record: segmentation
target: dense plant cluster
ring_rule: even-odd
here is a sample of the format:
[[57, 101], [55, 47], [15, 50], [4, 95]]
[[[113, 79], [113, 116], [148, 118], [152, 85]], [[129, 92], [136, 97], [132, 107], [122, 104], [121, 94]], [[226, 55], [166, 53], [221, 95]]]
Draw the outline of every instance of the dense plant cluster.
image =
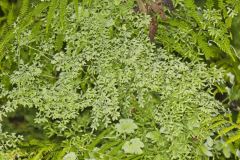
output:
[[[193, 0], [180, 1], [174, 1], [167, 7], [162, 8], [160, 17], [157, 9], [152, 6], [153, 12], [144, 13], [134, 10], [140, 4], [133, 1], [116, 0], [112, 1], [107, 0], [97, 1], [86, 0], [80, 1], [76, 0], [70, 1], [65, 0], [35, 1], [30, 5], [28, 0], [22, 0], [20, 10], [20, 16], [13, 22], [9, 32], [5, 31], [0, 44], [0, 57], [1, 61], [0, 70], [0, 159], [54, 159], [58, 160], [95, 159], [117, 160], [124, 159], [153, 159], [157, 160], [176, 159], [206, 159], [210, 157], [221, 158], [221, 150], [226, 158], [239, 156], [238, 144], [233, 142], [238, 139], [226, 141], [225, 134], [239, 127], [234, 122], [222, 103], [215, 98], [215, 93], [225, 88], [226, 71], [217, 67], [223, 57], [237, 63], [237, 55], [232, 51], [230, 46], [229, 29], [232, 19], [239, 9], [234, 0], [225, 2], [221, 0], [216, 3], [210, 0], [198, 7]], [[158, 28], [153, 35], [155, 38], [149, 37], [153, 18], [157, 20]], [[149, 1], [141, 1], [143, 5], [153, 3]], [[172, 1], [164, 1], [166, 6]], [[208, 65], [209, 61], [215, 61], [212, 65]], [[231, 132], [230, 136], [236, 133]]]

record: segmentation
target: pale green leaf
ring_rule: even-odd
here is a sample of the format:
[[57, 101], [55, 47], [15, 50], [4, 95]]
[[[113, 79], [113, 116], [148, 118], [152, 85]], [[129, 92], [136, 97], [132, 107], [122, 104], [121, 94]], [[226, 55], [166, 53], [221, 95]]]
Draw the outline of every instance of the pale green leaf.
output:
[[134, 138], [134, 139], [129, 140], [131, 141], [126, 141], [124, 145], [122, 146], [122, 150], [123, 149], [125, 153], [136, 154], [141, 154], [143, 153], [142, 149], [144, 146], [143, 142], [138, 138]]

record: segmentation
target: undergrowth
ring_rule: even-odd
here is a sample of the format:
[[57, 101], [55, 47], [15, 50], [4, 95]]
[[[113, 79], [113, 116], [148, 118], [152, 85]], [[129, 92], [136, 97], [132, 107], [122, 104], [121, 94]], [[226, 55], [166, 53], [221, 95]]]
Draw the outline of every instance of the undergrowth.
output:
[[[0, 146], [2, 159], [12, 159], [16, 158], [37, 160], [60, 159], [138, 159], [154, 159], [158, 160], [175, 159], [201, 159], [213, 156], [205, 142], [210, 142], [212, 130], [210, 122], [224, 109], [222, 104], [214, 98], [214, 85], [224, 83], [223, 77], [224, 71], [213, 66], [209, 66], [200, 61], [195, 60], [188, 62], [176, 55], [171, 54], [172, 50], [162, 41], [165, 48], [150, 42], [148, 35], [148, 27], [151, 17], [143, 14], [138, 14], [133, 11], [134, 1], [91, 1], [73, 2], [68, 4], [67, 0], [53, 0], [39, 3], [30, 11], [23, 12], [25, 16], [14, 22], [12, 28], [4, 37], [1, 42], [1, 63], [0, 74], [1, 78], [0, 97], [0, 113], [1, 135]], [[201, 52], [191, 49], [192, 55], [196, 56]], [[164, 23], [173, 23], [175, 19], [170, 19]], [[173, 28], [169, 26], [169, 34]], [[229, 51], [227, 56], [232, 57]], [[164, 40], [168, 40], [165, 34]]]

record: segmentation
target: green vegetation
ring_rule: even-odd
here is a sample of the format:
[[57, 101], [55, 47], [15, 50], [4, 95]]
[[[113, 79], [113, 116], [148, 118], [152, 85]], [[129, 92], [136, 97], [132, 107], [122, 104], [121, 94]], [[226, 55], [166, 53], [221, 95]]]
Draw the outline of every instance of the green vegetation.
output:
[[240, 159], [239, 143], [240, 135], [238, 107], [240, 99], [239, 87], [240, 77], [239, 48], [237, 39], [239, 34], [236, 27], [239, 23], [237, 15], [240, 9], [240, 5], [237, 0], [208, 0], [204, 1], [184, 0], [145, 1], [105, 0], [49, 0], [33, 1], [25, 0], [10, 2], [6, 0], [0, 2], [1, 9], [0, 58], [0, 159], [7, 160], [21, 159], [32, 160], [93, 160], [134, 160], [199, 159]]

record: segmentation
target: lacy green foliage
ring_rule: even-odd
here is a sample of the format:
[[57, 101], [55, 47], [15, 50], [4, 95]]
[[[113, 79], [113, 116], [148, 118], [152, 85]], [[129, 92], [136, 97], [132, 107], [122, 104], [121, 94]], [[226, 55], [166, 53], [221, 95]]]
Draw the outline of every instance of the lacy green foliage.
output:
[[[230, 43], [232, 37], [230, 31], [233, 19], [239, 13], [240, 6], [237, 0], [208, 0], [205, 2], [202, 1], [200, 7], [192, 0], [187, 0], [183, 1], [181, 0], [179, 1], [175, 1], [175, 8], [174, 12], [170, 12], [167, 20], [165, 21], [160, 20], [159, 30], [158, 32], [157, 41], [164, 45], [167, 50], [179, 54], [184, 57], [191, 60], [200, 60], [204, 59], [207, 60], [207, 63], [216, 64], [220, 67], [224, 68], [235, 76], [235, 83], [232, 87], [232, 91], [230, 98], [232, 100], [240, 99], [238, 92], [234, 92], [239, 89], [240, 76], [239, 78], [240, 73], [239, 64], [240, 64], [238, 51], [236, 51]], [[225, 87], [221, 87], [221, 91], [226, 92]]]
[[[174, 12], [169, 12], [167, 21], [160, 20], [158, 35], [155, 40], [164, 45], [164, 48], [170, 51], [180, 55], [185, 58], [192, 61], [199, 60], [203, 60], [212, 65], [216, 64], [227, 71], [225, 78], [229, 83], [226, 85], [217, 85], [218, 91], [214, 92], [220, 92], [224, 98], [224, 102], [234, 110], [231, 114], [232, 118], [238, 116], [239, 107], [240, 93], [240, 76], [240, 63], [239, 50], [235, 50], [237, 39], [238, 32], [233, 29], [233, 39], [230, 31], [231, 27], [236, 27], [238, 22], [237, 16], [240, 8], [239, 1], [235, 0], [208, 0], [195, 3], [194, 0], [180, 0], [174, 1], [175, 8]], [[227, 147], [223, 147], [222, 151], [226, 158], [235, 155], [236, 157], [236, 149], [239, 148], [239, 130], [238, 125], [235, 120], [230, 123], [224, 119], [230, 119], [227, 117], [222, 117], [221, 121], [226, 122], [226, 124], [220, 127], [213, 128], [217, 130], [222, 130], [219, 134], [219, 138], [226, 134], [228, 138], [224, 137], [221, 141], [221, 143], [229, 145], [228, 142], [233, 143], [236, 148], [231, 150], [231, 152], [227, 152]], [[235, 46], [231, 46], [231, 40]], [[210, 155], [206, 151], [205, 154]], [[218, 152], [213, 154], [218, 155]], [[231, 138], [231, 141], [227, 140]], [[226, 153], [231, 153], [230, 155]], [[232, 23], [234, 19], [234, 23]]]
[[[8, 4], [7, 9], [8, 12], [5, 14], [6, 20], [6, 21], [3, 21], [3, 25], [1, 26], [0, 27], [1, 32], [0, 35], [0, 53], [1, 51], [0, 58], [1, 61], [4, 56], [5, 56], [5, 52], [4, 49], [8, 47], [9, 41], [11, 41], [14, 37], [15, 34], [14, 29], [15, 31], [14, 26], [16, 25], [16, 21], [21, 21], [21, 28], [23, 29], [34, 22], [34, 17], [42, 12], [48, 5], [47, 3], [42, 3], [36, 7], [34, 8], [38, 2], [38, 0], [32, 0], [30, 4], [30, 1], [28, 0], [18, 0], [17, 3], [18, 4], [12, 4], [12, 6], [11, 8], [9, 3], [7, 3], [4, 5]], [[30, 10], [31, 7], [31, 12]]]
[[[0, 135], [6, 134], [8, 123], [4, 123], [11, 113], [15, 112], [19, 109], [35, 110], [33, 127], [40, 128], [44, 135], [40, 138], [30, 137], [18, 145], [26, 159], [65, 159], [69, 157], [74, 159], [75, 155], [82, 159], [134, 159], [200, 159], [204, 154], [201, 150], [202, 144], [211, 132], [209, 122], [223, 107], [214, 97], [211, 92], [214, 84], [222, 82], [222, 72], [214, 67], [210, 68], [200, 62], [186, 62], [149, 42], [147, 31], [150, 17], [132, 12], [133, 2], [129, 1], [120, 3], [104, 0], [100, 1], [85, 1], [76, 7], [77, 2], [66, 5], [66, 0], [59, 3], [47, 2], [39, 3], [25, 18], [16, 23], [13, 33], [5, 42], [9, 47], [5, 49], [1, 61], [0, 120], [5, 130], [1, 131]], [[4, 148], [9, 147], [2, 143]]]
[[2, 0], [0, 3], [0, 8], [3, 12], [3, 14], [0, 18], [0, 36], [2, 41], [4, 36], [8, 31], [9, 30], [11, 30], [13, 26], [12, 26], [14, 22], [17, 18], [20, 19], [24, 18], [24, 16], [28, 13], [29, 9], [31, 6], [31, 4], [34, 4], [35, 0], [30, 2], [29, 0], [17, 0], [12, 2], [9, 0]]
[[[235, 61], [237, 57], [231, 49], [230, 44], [229, 29], [231, 26], [232, 19], [236, 16], [239, 10], [240, 6], [235, 0], [229, 1], [220, 0], [216, 3], [217, 2], [211, 0], [207, 1], [204, 7], [198, 7], [194, 2], [194, 0], [184, 0], [186, 1], [175, 2], [176, 7], [173, 15], [167, 21], [163, 21], [161, 27], [161, 32], [159, 32], [159, 41], [165, 44], [169, 41], [175, 44], [181, 44], [181, 46], [169, 45], [165, 47], [172, 51], [176, 51], [185, 57], [189, 58], [193, 60], [200, 56], [200, 55], [204, 54], [206, 59], [228, 57]], [[173, 37], [173, 40], [169, 39]], [[199, 54], [195, 54], [196, 51]], [[161, 38], [164, 36], [166, 38]], [[223, 52], [221, 54], [220, 50]]]
[[7, 0], [2, 0], [0, 3], [0, 8], [1, 12], [0, 19], [0, 36], [2, 36], [4, 32], [8, 29], [8, 26], [12, 25], [12, 24], [14, 20], [16, 15], [14, 15], [14, 10], [16, 11], [17, 6], [14, 2], [14, 4], [12, 4]]
[[[9, 43], [14, 37], [14, 30], [16, 29], [12, 28], [16, 25], [16, 21], [20, 21], [21, 23], [22, 24], [18, 24], [22, 30], [23, 29], [32, 24], [36, 24], [36, 28], [39, 24], [36, 21], [35, 17], [39, 15], [43, 12], [44, 12], [46, 8], [49, 8], [48, 15], [48, 24], [52, 22], [51, 21], [53, 14], [58, 7], [59, 5], [60, 15], [60, 21], [62, 25], [61, 27], [64, 27], [65, 15], [65, 11], [67, 4], [68, 0], [57, 0], [53, 1], [45, 0], [40, 1], [38, 0], [17, 0], [18, 4], [13, 4], [11, 8], [10, 6], [9, 1], [5, 0], [1, 3], [2, 5], [0, 6], [6, 8], [6, 12], [4, 18], [3, 16], [3, 21], [7, 21], [7, 23], [4, 23], [2, 27], [1, 25], [1, 30], [0, 37], [1, 35], [0, 44], [0, 52], [4, 52], [4, 48], [7, 48]], [[78, 0], [73, 0], [74, 1], [76, 12], [78, 9], [77, 4]], [[0, 61], [5, 55], [6, 54], [2, 53], [0, 55]], [[85, 0], [84, 3], [89, 4], [89, 1]], [[47, 25], [46, 30], [48, 30], [48, 26]]]
[[16, 136], [16, 134], [14, 133], [10, 134], [6, 133], [2, 133], [2, 130], [0, 133], [1, 133], [0, 136], [1, 140], [0, 141], [0, 151], [3, 150], [5, 150], [9, 148], [16, 148], [16, 144], [22, 140], [22, 136]]

